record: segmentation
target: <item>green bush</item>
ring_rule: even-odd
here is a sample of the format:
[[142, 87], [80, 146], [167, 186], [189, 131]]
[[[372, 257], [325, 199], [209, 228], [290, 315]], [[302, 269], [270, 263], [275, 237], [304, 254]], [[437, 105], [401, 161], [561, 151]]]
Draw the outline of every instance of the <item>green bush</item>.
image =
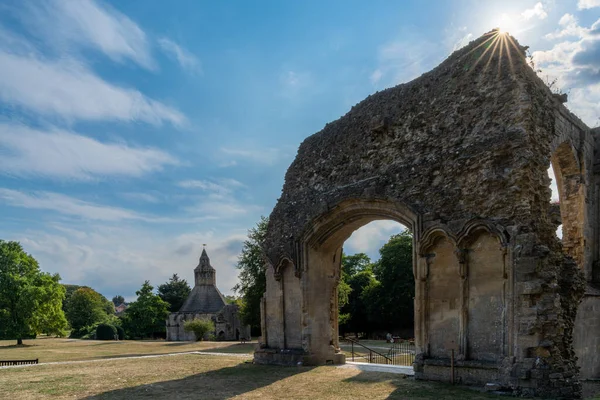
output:
[[187, 332], [192, 332], [196, 335], [196, 340], [200, 341], [204, 339], [207, 334], [214, 332], [215, 328], [214, 322], [209, 319], [193, 319], [195, 320], [184, 321], [184, 330]]
[[119, 341], [120, 340], [124, 340], [125, 336], [125, 334], [124, 329], [120, 326], [115, 326], [115, 327], [117, 331]]
[[115, 339], [115, 335], [117, 335], [117, 329], [112, 325], [106, 324], [102, 323], [104, 324], [99, 324], [96, 329], [96, 339], [99, 340], [113, 340]]

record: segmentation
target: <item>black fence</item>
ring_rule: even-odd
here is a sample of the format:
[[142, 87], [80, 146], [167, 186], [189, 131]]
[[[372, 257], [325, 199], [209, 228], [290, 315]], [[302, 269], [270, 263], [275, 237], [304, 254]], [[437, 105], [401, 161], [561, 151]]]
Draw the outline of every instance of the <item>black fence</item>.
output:
[[38, 364], [39, 360], [40, 359], [37, 359], [33, 360], [0, 360], [0, 366], [12, 366], [21, 365]]
[[375, 349], [367, 346], [364, 344], [352, 339], [343, 339], [346, 343], [344, 347], [347, 353], [347, 357], [350, 361], [383, 364], [405, 366], [412, 366], [415, 358], [415, 347], [413, 342], [406, 341], [402, 341], [394, 343], [383, 343]]
[[414, 342], [404, 341], [392, 343], [387, 355], [392, 361], [391, 363], [395, 365], [412, 366], [415, 359], [416, 352]]

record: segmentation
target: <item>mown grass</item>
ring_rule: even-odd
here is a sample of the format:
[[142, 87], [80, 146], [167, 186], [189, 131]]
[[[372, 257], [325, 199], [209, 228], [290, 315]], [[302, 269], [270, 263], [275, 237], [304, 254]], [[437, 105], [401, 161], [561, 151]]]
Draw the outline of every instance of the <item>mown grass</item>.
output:
[[239, 357], [216, 356], [190, 354], [155, 358], [114, 360], [8, 369], [0, 370], [0, 398], [12, 400], [50, 398], [55, 399], [80, 398], [99, 399], [226, 399], [232, 398], [249, 399], [361, 399], [454, 399], [459, 398], [467, 400], [482, 399], [493, 399], [498, 397], [463, 388], [427, 382], [418, 382], [397, 374], [361, 372], [355, 368], [327, 366], [313, 368], [307, 367], [280, 367], [255, 365], [243, 362]]
[[14, 341], [0, 341], [0, 360], [31, 359], [39, 359], [39, 363], [62, 361], [87, 360], [105, 358], [187, 352], [192, 351], [205, 351], [239, 353], [253, 353], [256, 343], [241, 344], [236, 342], [177, 342], [155, 341], [102, 341], [67, 339], [42, 338], [44, 339], [24, 340], [24, 346], [16, 346]]

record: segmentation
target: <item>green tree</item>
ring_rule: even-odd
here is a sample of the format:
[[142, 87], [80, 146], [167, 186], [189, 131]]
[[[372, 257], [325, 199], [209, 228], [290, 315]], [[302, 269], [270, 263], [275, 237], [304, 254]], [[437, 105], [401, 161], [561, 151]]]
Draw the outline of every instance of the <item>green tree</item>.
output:
[[129, 305], [125, 312], [123, 319], [123, 327], [129, 337], [149, 337], [156, 333], [166, 331], [165, 321], [169, 312], [169, 304], [153, 293], [153, 288], [148, 281], [145, 281], [140, 290], [136, 291], [137, 299]]
[[197, 341], [202, 341], [207, 333], [214, 332], [215, 330], [215, 325], [213, 321], [209, 319], [195, 319], [189, 320], [184, 322], [184, 330], [187, 332], [194, 332]]
[[359, 253], [352, 255], [347, 255], [342, 252], [342, 270], [348, 277], [352, 277], [358, 273], [366, 270], [371, 268], [372, 264], [371, 260], [367, 254], [363, 253]]
[[66, 305], [66, 315], [69, 323], [73, 330], [71, 334], [72, 337], [79, 337], [80, 331], [84, 328], [89, 327], [95, 324], [106, 321], [111, 313], [106, 303], [107, 299], [94, 290], [88, 287], [80, 287], [74, 291]]
[[52, 275], [45, 275], [40, 278], [45, 282], [42, 284], [43, 290], [41, 294], [42, 296], [39, 306], [34, 316], [32, 326], [36, 333], [45, 333], [49, 335], [65, 336], [68, 323], [62, 307], [63, 300], [65, 295], [65, 287], [59, 283], [60, 279], [59, 274]]
[[341, 314], [350, 314], [346, 322], [340, 329], [344, 332], [364, 333], [368, 335], [374, 328], [371, 323], [367, 304], [368, 299], [363, 294], [366, 288], [378, 284], [370, 268], [359, 272], [349, 278], [348, 283], [351, 289], [348, 298], [348, 302], [341, 310]]
[[124, 303], [125, 301], [124, 297], [120, 295], [117, 295], [112, 298], [112, 302], [115, 307], [120, 305]]
[[382, 328], [389, 329], [396, 327], [406, 328], [414, 326], [414, 303], [415, 289], [413, 271], [413, 237], [410, 231], [406, 230], [401, 233], [392, 236], [386, 244], [379, 250], [380, 258], [373, 267], [373, 271], [380, 284], [376, 289], [371, 288], [371, 300], [367, 303], [372, 305], [370, 313], [377, 316], [382, 323]]
[[237, 267], [239, 270], [238, 278], [240, 282], [232, 289], [241, 296], [240, 316], [244, 324], [250, 325], [253, 330], [258, 331], [260, 328], [260, 304], [262, 297], [266, 290], [265, 264], [262, 253], [262, 245], [264, 242], [268, 225], [268, 218], [262, 216], [255, 228], [250, 229], [248, 233], [248, 239], [244, 242], [241, 254], [238, 259]]
[[[39, 330], [57, 330], [64, 329], [64, 316], [60, 307], [64, 294], [58, 282], [60, 279], [59, 275], [51, 275], [40, 271], [37, 261], [30, 255], [26, 253], [18, 242], [0, 240], [0, 324], [3, 336], [17, 339], [17, 344], [21, 345], [24, 337], [34, 334]], [[43, 311], [48, 311], [49, 315], [43, 315]]]
[[169, 304], [169, 312], [176, 312], [180, 309], [192, 290], [187, 282], [187, 281], [179, 278], [177, 274], [173, 274], [167, 283], [158, 286], [158, 294], [160, 298]]

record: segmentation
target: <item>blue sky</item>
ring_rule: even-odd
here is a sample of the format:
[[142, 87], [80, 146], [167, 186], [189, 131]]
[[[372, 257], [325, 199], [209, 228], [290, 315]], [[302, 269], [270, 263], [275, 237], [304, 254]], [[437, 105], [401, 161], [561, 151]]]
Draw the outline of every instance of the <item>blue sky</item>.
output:
[[[65, 283], [90, 285], [109, 297], [119, 293], [130, 299], [146, 278], [157, 286], [175, 272], [190, 281], [203, 243], [207, 243], [213, 265], [218, 269], [218, 287], [228, 295], [236, 281], [235, 263], [248, 228], [270, 212], [280, 194], [285, 172], [303, 139], [339, 117], [372, 92], [410, 80], [436, 66], [454, 50], [499, 25], [531, 49], [544, 78], [558, 78], [556, 86], [570, 94], [568, 106], [592, 127], [600, 123], [600, 0], [530, 1], [376, 1], [234, 2], [180, 1], [4, 0], [0, 8], [0, 238], [20, 241], [46, 271], [60, 273]], [[378, 248], [400, 227], [393, 222], [373, 223], [356, 232], [344, 246], [348, 253], [364, 251], [376, 258]]]

